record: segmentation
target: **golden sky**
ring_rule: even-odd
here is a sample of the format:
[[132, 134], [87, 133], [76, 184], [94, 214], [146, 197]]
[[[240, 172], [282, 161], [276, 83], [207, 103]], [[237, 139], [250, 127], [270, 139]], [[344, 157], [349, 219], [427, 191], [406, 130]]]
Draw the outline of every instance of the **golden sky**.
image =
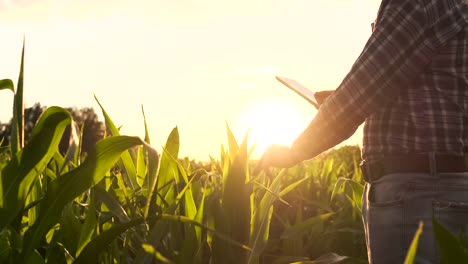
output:
[[[250, 127], [252, 140], [259, 142], [256, 158], [265, 146], [274, 142], [289, 144], [315, 115], [316, 110], [304, 100], [276, 81], [274, 76], [278, 74], [294, 78], [314, 90], [329, 90], [337, 87], [361, 51], [371, 32], [370, 24], [375, 17], [380, 1], [374, 0], [139, 0], [0, 0], [0, 34], [2, 38], [0, 53], [0, 78], [17, 79], [22, 39], [26, 35], [25, 80], [25, 105], [30, 106], [37, 102], [49, 106], [91, 106], [98, 110], [92, 94], [97, 95], [117, 125], [122, 125], [122, 133], [142, 136], [144, 131], [140, 106], [144, 105], [153, 143], [157, 148], [163, 144], [173, 127], [178, 126], [181, 139], [181, 155], [200, 160], [208, 160], [210, 156], [219, 157], [220, 145], [226, 143], [226, 120], [240, 141]], [[0, 121], [7, 122], [11, 116], [12, 95], [3, 90], [0, 94]], [[357, 144], [362, 140], [359, 132], [344, 144]]]

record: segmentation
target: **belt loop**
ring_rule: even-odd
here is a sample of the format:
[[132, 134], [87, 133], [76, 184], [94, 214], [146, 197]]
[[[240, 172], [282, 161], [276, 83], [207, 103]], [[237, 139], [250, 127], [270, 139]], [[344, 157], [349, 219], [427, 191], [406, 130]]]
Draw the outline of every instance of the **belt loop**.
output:
[[437, 170], [438, 170], [437, 166], [436, 157], [436, 153], [434, 152], [429, 152], [428, 155], [429, 162], [430, 174], [431, 176], [436, 177], [437, 175]]

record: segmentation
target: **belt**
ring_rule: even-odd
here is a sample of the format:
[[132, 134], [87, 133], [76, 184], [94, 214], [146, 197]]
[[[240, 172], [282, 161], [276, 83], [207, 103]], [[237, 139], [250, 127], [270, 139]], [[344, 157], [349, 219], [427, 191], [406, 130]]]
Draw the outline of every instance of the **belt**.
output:
[[442, 155], [435, 155], [431, 153], [429, 154], [410, 154], [406, 155], [390, 156], [374, 161], [361, 163], [361, 167], [364, 180], [367, 182], [372, 182], [388, 174], [399, 173], [447, 173], [468, 172], [468, 156]]

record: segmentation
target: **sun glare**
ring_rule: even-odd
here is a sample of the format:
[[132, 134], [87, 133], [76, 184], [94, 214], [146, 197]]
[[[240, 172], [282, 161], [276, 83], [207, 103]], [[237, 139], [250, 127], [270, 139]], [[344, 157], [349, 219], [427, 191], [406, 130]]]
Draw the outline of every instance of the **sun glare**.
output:
[[291, 145], [295, 139], [307, 125], [307, 120], [303, 119], [304, 114], [300, 112], [294, 105], [284, 100], [278, 99], [270, 99], [257, 102], [246, 109], [240, 116], [238, 122], [237, 136], [243, 137], [247, 131], [250, 131], [249, 138], [249, 146], [255, 144], [255, 150], [252, 158], [259, 158], [266, 148], [272, 144], [276, 144]]

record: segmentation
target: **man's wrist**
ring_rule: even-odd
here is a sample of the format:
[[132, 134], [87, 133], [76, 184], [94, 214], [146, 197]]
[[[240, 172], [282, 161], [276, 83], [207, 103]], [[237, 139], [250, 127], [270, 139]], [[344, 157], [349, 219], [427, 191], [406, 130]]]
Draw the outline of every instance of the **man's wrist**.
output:
[[307, 159], [302, 151], [296, 146], [294, 145], [290, 148], [291, 154], [292, 159], [296, 164], [301, 162]]

